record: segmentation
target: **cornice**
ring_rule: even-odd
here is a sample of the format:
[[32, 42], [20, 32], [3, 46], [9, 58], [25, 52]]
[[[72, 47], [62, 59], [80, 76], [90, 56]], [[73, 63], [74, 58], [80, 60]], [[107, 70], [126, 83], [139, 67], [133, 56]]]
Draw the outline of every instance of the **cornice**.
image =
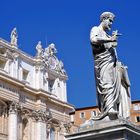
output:
[[7, 41], [1, 38], [0, 39], [0, 46], [10, 50], [11, 51], [13, 51], [19, 54], [19, 57], [24, 59], [31, 63], [34, 63], [34, 57], [33, 57], [30, 55], [24, 52], [17, 48], [12, 48], [11, 42], [10, 44], [8, 41]]
[[18, 80], [17, 79], [10, 76], [4, 73], [0, 72], [0, 79], [1, 79], [8, 82], [9, 84], [9, 82], [13, 84], [14, 85], [18, 86], [18, 87], [22, 88], [26, 85], [24, 83]]
[[[1, 38], [0, 39], [0, 45], [5, 45], [3, 46], [7, 48], [11, 47], [11, 45], [9, 42]], [[11, 48], [11, 49], [12, 49], [13, 48]]]
[[58, 73], [54, 70], [48, 69], [47, 72], [52, 75], [66, 81], [67, 79], [68, 81], [68, 76], [67, 75], [63, 75]]
[[74, 107], [74, 106], [66, 102], [61, 101], [56, 99], [52, 97], [50, 97], [47, 99], [51, 102], [60, 106], [62, 106], [68, 109], [72, 109], [73, 111]]

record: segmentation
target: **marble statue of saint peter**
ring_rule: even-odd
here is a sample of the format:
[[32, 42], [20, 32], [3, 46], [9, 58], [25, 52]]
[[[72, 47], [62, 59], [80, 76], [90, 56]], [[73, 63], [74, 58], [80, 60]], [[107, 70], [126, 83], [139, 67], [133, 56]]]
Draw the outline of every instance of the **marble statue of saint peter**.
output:
[[99, 116], [93, 118], [93, 120], [100, 120], [107, 116], [114, 115], [120, 116], [124, 118], [129, 118], [130, 114], [130, 84], [129, 79], [127, 73], [127, 67], [123, 65], [122, 64], [118, 59], [116, 51], [118, 35], [119, 35], [117, 31], [112, 32], [112, 35], [107, 34], [111, 29], [115, 16], [113, 13], [109, 12], [105, 12], [101, 14], [100, 18], [100, 22], [101, 22], [99, 26], [94, 26], [91, 30], [90, 35], [90, 39], [92, 47], [94, 60], [94, 69], [95, 73], [96, 85], [97, 99], [100, 112]]

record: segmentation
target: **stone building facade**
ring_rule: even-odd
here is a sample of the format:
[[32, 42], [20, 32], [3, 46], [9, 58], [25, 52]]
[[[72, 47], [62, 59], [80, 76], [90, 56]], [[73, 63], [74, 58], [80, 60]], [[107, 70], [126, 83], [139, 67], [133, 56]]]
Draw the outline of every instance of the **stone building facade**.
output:
[[136, 101], [132, 101], [132, 106], [130, 111], [131, 113], [131, 121], [138, 126], [140, 126], [140, 100], [134, 100]]
[[37, 55], [34, 57], [29, 55], [22, 51], [18, 48], [17, 37], [17, 33], [15, 27], [14, 30], [11, 34], [11, 42], [7, 42], [6, 40], [0, 39], [0, 140], [61, 140], [65, 139], [64, 135], [69, 132], [69, 127], [70, 121], [69, 112], [73, 110], [73, 106], [67, 102], [67, 91], [66, 82], [68, 78], [62, 62], [56, 56], [56, 49], [54, 44], [51, 44], [43, 50], [41, 43], [40, 41], [36, 47], [37, 51]]

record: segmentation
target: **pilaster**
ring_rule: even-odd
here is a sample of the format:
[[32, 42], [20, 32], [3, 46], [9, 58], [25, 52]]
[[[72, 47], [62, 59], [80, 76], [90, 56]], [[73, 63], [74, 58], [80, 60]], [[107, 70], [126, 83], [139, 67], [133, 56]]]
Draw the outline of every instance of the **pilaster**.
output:
[[18, 133], [17, 130], [17, 119], [18, 107], [19, 107], [18, 103], [14, 102], [13, 101], [10, 105], [9, 109], [9, 113], [8, 126], [8, 140], [17, 140]]
[[32, 114], [32, 118], [33, 116], [36, 122], [36, 140], [46, 140], [47, 135], [46, 134], [46, 128], [47, 130], [46, 125], [46, 121], [48, 116], [47, 116], [46, 112], [41, 110], [36, 110], [38, 111], [33, 111]]
[[37, 62], [35, 68], [36, 75], [35, 73], [36, 80], [36, 84], [35, 84], [37, 89], [41, 89], [42, 88], [43, 90], [43, 74], [44, 66], [41, 59], [37, 59]]

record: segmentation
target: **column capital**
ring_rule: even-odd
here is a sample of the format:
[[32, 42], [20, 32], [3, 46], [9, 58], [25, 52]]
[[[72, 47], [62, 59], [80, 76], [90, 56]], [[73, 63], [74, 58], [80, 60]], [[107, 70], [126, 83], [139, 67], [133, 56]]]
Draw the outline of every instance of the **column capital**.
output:
[[17, 128], [17, 123], [18, 125], [17, 121], [18, 117], [17, 116], [19, 105], [17, 102], [14, 101], [10, 103], [9, 106], [9, 110], [8, 125], [8, 140], [17, 140], [17, 134], [18, 136], [17, 131], [18, 131]]
[[35, 70], [38, 71], [43, 71], [45, 66], [46, 65], [44, 65], [42, 60], [41, 60], [37, 62], [36, 61]]
[[32, 117], [37, 121], [41, 121], [46, 122], [49, 116], [49, 113], [45, 111], [41, 110], [36, 110], [32, 111]]
[[72, 125], [72, 123], [68, 122], [69, 123], [64, 123], [63, 125], [65, 129], [66, 134], [67, 133], [70, 133]]
[[9, 114], [14, 114], [18, 113], [18, 111], [20, 107], [19, 103], [18, 103], [14, 101], [12, 101], [9, 106]]

